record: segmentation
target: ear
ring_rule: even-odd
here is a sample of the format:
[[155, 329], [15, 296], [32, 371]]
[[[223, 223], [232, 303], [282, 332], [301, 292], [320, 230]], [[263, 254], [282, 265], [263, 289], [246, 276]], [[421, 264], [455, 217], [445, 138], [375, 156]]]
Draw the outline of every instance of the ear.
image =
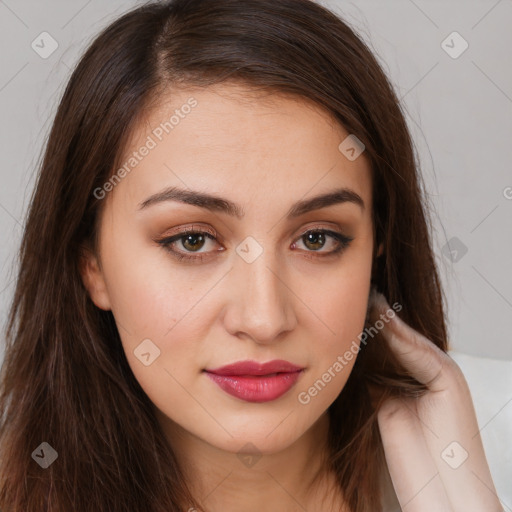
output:
[[105, 310], [111, 310], [111, 305], [107, 289], [102, 270], [97, 257], [89, 247], [82, 246], [79, 267], [80, 274], [84, 285], [87, 290], [92, 301], [99, 308]]
[[382, 255], [384, 251], [383, 243], [381, 242], [379, 245], [378, 250], [375, 257], [378, 257]]

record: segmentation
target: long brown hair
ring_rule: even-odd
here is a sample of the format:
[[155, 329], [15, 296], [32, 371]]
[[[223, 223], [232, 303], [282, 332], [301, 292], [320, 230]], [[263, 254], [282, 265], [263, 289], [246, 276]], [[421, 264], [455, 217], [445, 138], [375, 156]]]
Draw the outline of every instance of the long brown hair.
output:
[[[295, 95], [320, 104], [363, 143], [372, 169], [374, 222], [377, 243], [383, 243], [384, 253], [374, 259], [372, 281], [391, 303], [403, 305], [400, 317], [442, 349], [447, 350], [444, 301], [431, 246], [431, 231], [417, 157], [397, 96], [369, 47], [338, 16], [310, 0], [173, 0], [147, 3], [119, 17], [94, 40], [74, 70], [59, 105], [32, 196], [19, 255], [19, 272], [6, 333], [6, 348], [0, 388], [0, 507], [3, 512], [74, 512], [177, 511], [198, 505], [189, 492], [183, 473], [154, 416], [150, 401], [135, 379], [126, 360], [112, 313], [98, 308], [91, 301], [79, 275], [82, 247], [95, 245], [101, 201], [92, 193], [114, 173], [133, 127], [148, 108], [157, 103], [162, 92], [176, 86], [206, 86], [230, 79], [265, 92]], [[369, 391], [377, 386], [383, 393], [420, 393], [425, 389], [400, 368], [378, 335], [361, 350], [346, 386], [330, 408], [330, 465], [352, 512], [380, 511], [379, 480], [384, 461], [376, 417], [377, 408]], [[57, 461], [44, 470], [30, 456], [45, 441], [59, 453]]]

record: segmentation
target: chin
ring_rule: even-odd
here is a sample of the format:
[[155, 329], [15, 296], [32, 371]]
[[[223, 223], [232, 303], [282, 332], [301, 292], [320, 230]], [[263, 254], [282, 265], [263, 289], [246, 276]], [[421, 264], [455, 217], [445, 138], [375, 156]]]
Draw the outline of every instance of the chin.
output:
[[211, 429], [205, 436], [201, 436], [204, 440], [220, 449], [237, 454], [240, 450], [262, 454], [270, 454], [284, 450], [296, 442], [308, 429], [310, 425], [306, 420], [302, 422], [297, 420], [296, 411], [290, 414], [290, 410], [286, 409], [276, 416], [270, 416], [265, 420], [255, 421], [251, 419], [241, 422], [239, 417], [237, 422], [231, 423], [218, 419], [227, 431], [218, 428], [213, 436]]

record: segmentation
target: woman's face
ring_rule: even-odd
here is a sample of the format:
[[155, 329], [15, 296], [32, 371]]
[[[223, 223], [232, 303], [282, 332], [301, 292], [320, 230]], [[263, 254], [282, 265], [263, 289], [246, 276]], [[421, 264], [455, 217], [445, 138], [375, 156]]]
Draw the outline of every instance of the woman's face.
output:
[[[249, 441], [262, 453], [270, 453], [291, 445], [316, 423], [343, 388], [356, 360], [345, 353], [357, 354], [358, 337], [364, 326], [370, 285], [373, 243], [370, 169], [364, 153], [350, 152], [350, 139], [339, 147], [349, 134], [320, 109], [306, 102], [278, 96], [264, 99], [251, 96], [239, 86], [225, 84], [200, 90], [175, 91], [137, 127], [116, 180], [94, 193], [103, 198], [99, 245], [100, 268], [92, 258], [84, 279], [96, 306], [113, 311], [129, 366], [168, 429], [176, 428], [220, 449], [236, 452]], [[234, 370], [238, 377], [214, 377], [206, 371], [249, 359], [260, 363], [285, 360], [303, 370], [275, 376], [247, 376], [248, 369]], [[312, 198], [338, 193], [329, 200]], [[184, 235], [182, 231], [193, 229], [196, 233]], [[157, 241], [167, 239], [167, 247]]]

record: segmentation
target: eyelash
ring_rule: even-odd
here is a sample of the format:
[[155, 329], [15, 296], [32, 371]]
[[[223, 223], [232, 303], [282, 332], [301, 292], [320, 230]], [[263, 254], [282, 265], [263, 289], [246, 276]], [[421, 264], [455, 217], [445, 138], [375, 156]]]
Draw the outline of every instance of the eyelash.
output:
[[[215, 236], [207, 231], [200, 230], [196, 230], [192, 228], [187, 228], [178, 234], [155, 241], [174, 257], [179, 261], [185, 261], [195, 263], [199, 263], [203, 261], [205, 257], [209, 257], [208, 253], [198, 253], [194, 256], [190, 256], [185, 253], [171, 249], [172, 244], [187, 236], [196, 234], [205, 235], [212, 240], [216, 240]], [[297, 239], [297, 242], [310, 233], [320, 233], [331, 237], [339, 244], [336, 248], [326, 253], [321, 253], [317, 251], [305, 251], [308, 253], [317, 253], [313, 255], [304, 255], [304, 257], [311, 259], [333, 257], [340, 255], [350, 244], [354, 238], [342, 234], [331, 230], [318, 228], [310, 228], [302, 233]]]

